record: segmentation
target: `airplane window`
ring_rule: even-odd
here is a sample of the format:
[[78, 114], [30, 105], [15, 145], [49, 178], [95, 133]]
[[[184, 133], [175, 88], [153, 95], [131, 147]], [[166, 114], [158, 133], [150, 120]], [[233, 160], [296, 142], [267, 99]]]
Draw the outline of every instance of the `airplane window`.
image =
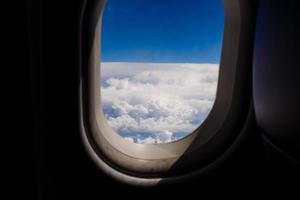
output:
[[99, 88], [101, 92], [101, 111], [113, 131], [127, 140], [136, 143], [149, 144], [168, 143], [178, 140], [190, 134], [201, 125], [210, 112], [214, 104], [217, 88], [224, 21], [222, 0], [192, 0], [188, 1], [176, 0], [107, 0], [103, 13], [99, 57], [101, 69], [101, 82]]
[[99, 168], [113, 178], [126, 183], [136, 185], [151, 186], [170, 183], [200, 175], [204, 171], [218, 166], [213, 164], [227, 158], [227, 148], [235, 148], [235, 141], [247, 136], [244, 128], [252, 124], [253, 110], [250, 91], [253, 44], [255, 29], [255, 1], [207, 0], [191, 0], [187, 1], [171, 0], [95, 0], [88, 1], [82, 13], [82, 54], [80, 88], [80, 118], [83, 143], [89, 155]]

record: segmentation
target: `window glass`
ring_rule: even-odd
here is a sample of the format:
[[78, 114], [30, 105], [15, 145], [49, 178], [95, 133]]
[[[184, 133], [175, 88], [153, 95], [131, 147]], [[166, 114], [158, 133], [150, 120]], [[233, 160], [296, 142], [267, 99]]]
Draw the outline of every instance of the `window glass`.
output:
[[107, 0], [103, 14], [99, 57], [101, 68], [101, 108], [108, 123], [114, 131], [125, 139], [137, 143], [168, 143], [182, 138], [191, 133], [202, 124], [211, 110], [215, 100], [217, 87], [224, 20], [222, 2], [221, 0], [190, 0], [186, 1], [178, 0]]

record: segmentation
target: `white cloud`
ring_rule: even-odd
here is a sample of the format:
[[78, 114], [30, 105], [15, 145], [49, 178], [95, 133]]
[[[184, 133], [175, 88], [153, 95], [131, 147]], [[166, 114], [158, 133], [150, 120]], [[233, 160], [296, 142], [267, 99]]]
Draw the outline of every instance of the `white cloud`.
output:
[[173, 141], [181, 138], [190, 133], [199, 126], [206, 117], [211, 109], [214, 102], [217, 85], [219, 66], [215, 64], [181, 64], [135, 63], [102, 63], [101, 66], [102, 86], [101, 84], [102, 105], [104, 113], [109, 124], [115, 131], [129, 141], [133, 141], [139, 143], [164, 143]]

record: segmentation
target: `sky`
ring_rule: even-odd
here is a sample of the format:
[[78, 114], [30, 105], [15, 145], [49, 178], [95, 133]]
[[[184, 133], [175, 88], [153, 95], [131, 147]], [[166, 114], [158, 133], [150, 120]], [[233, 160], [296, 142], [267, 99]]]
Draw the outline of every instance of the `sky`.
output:
[[174, 63], [219, 63], [223, 29], [224, 18], [222, 0], [188, 0], [184, 1], [180, 0], [107, 0], [102, 20], [101, 53], [101, 58], [102, 62], [141, 62]]
[[102, 28], [100, 49], [101, 71], [101, 98], [102, 110], [108, 123], [113, 130], [125, 139], [131, 142], [149, 144], [173, 142], [187, 136], [203, 123], [211, 110], [216, 96], [223, 29], [223, 9], [221, 0], [107, 0], [102, 20]]

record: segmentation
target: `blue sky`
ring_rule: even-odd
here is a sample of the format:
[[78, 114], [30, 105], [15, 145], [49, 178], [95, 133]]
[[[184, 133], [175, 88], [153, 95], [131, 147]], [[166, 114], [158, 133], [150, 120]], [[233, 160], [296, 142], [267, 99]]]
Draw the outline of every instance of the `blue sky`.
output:
[[102, 21], [101, 52], [101, 62], [142, 62], [165, 63], [219, 63], [220, 57], [224, 19], [222, 0], [124, 0], [108, 0], [105, 7]]

